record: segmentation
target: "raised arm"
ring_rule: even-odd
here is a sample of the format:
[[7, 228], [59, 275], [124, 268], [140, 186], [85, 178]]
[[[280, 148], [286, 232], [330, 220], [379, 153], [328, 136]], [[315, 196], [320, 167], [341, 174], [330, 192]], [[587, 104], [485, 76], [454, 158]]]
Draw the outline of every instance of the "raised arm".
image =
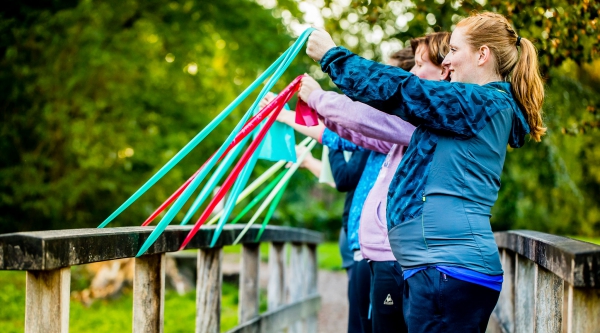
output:
[[349, 97], [333, 92], [326, 92], [320, 89], [316, 89], [310, 94], [307, 102], [309, 106], [317, 111], [324, 119], [325, 125], [343, 137], [366, 148], [378, 151], [383, 153], [387, 153], [393, 144], [408, 146], [415, 127], [411, 124], [397, 117], [389, 115], [360, 102], [352, 101]]
[[[335, 136], [339, 138], [339, 140], [346, 141], [357, 147], [378, 152], [386, 154], [391, 150], [393, 143], [370, 138], [351, 130], [345, 128], [334, 122], [324, 119], [326, 128], [323, 134], [323, 144], [330, 146], [326, 143], [329, 143], [328, 139]], [[353, 150], [344, 149], [344, 150], [353, 151]]]
[[493, 112], [503, 107], [507, 107], [506, 98], [510, 92], [506, 92], [495, 89], [474, 84], [456, 83], [423, 80], [414, 75], [399, 68], [380, 64], [360, 57], [341, 47], [335, 47], [327, 52], [321, 61], [322, 70], [329, 74], [333, 81], [348, 97], [374, 107], [379, 110], [399, 117], [416, 126], [422, 125], [443, 132], [466, 138], [476, 135], [488, 122]]
[[307, 44], [307, 54], [320, 63], [323, 71], [328, 74], [336, 85], [350, 98], [364, 103], [384, 112], [398, 116], [416, 126], [423, 125], [439, 131], [465, 138], [474, 136], [486, 125], [493, 114], [500, 108], [511, 107], [506, 100], [507, 92], [474, 84], [422, 80], [414, 75], [399, 68], [385, 65], [359, 57], [343, 47], [337, 47], [327, 32], [320, 30], [312, 33]]

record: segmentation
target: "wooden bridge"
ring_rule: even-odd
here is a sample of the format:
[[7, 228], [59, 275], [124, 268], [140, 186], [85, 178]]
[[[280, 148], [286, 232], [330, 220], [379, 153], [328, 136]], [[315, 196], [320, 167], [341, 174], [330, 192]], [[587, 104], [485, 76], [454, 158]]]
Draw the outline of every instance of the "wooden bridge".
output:
[[[496, 238], [505, 272], [505, 278], [500, 299], [488, 326], [488, 332], [558, 332], [600, 332], [600, 246], [552, 235], [530, 231], [496, 232]], [[146, 227], [125, 227], [105, 229], [80, 229], [19, 233], [0, 235], [0, 270], [24, 270], [27, 276], [25, 332], [68, 332], [70, 292], [70, 266], [108, 260], [133, 257], [153, 229]], [[269, 253], [268, 312], [259, 314], [259, 244], [254, 242], [259, 227], [252, 227], [242, 240], [243, 244], [239, 296], [239, 325], [228, 332], [279, 332], [287, 328], [288, 332], [317, 332], [317, 316], [320, 306], [320, 297], [317, 292], [317, 273], [316, 246], [323, 240], [320, 233], [303, 229], [268, 226], [260, 241], [270, 242]], [[133, 332], [162, 332], [165, 282], [165, 253], [176, 251], [191, 227], [169, 227], [144, 256], [135, 259], [133, 319]], [[202, 228], [187, 248], [198, 249], [195, 332], [219, 332], [223, 247], [231, 245], [244, 225], [227, 226], [215, 248], [208, 248], [214, 229], [208, 227]], [[287, 265], [285, 243], [290, 244], [291, 254]], [[290, 281], [287, 287], [284, 272], [289, 275]]]

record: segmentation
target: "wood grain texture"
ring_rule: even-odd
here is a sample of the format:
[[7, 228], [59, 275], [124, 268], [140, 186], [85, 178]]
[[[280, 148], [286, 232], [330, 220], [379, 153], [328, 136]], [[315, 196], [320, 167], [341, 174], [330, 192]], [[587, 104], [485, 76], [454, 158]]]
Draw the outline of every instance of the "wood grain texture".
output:
[[[0, 235], [0, 270], [49, 270], [58, 268], [116, 259], [135, 257], [139, 249], [155, 227], [119, 227], [101, 229], [93, 228], [44, 231], [6, 234]], [[275, 226], [267, 226], [261, 238], [265, 242], [296, 242], [317, 244], [323, 241], [323, 237], [321, 233], [304, 229]], [[149, 249], [146, 255], [178, 251], [179, 247], [192, 227], [188, 226], [168, 226], [165, 231]], [[214, 226], [205, 226], [199, 230], [187, 247], [188, 249], [209, 248], [215, 228]], [[245, 225], [226, 225], [215, 247], [220, 247], [231, 245]], [[242, 239], [241, 243], [253, 243], [261, 226], [252, 226]]]
[[569, 287], [572, 299], [569, 309], [569, 324], [567, 332], [572, 333], [584, 332], [589, 333], [600, 333], [600, 289], [584, 288], [574, 288], [571, 286]]
[[71, 272], [70, 267], [66, 267], [53, 270], [45, 271], [28, 271], [26, 278], [26, 296], [25, 329], [25, 333], [67, 333], [69, 330], [70, 286]]
[[[300, 319], [305, 318], [312, 314], [316, 314], [319, 310], [321, 305], [321, 299], [319, 295], [311, 295], [311, 296], [301, 299], [296, 302], [282, 307], [277, 310], [267, 312], [262, 315], [227, 332], [228, 333], [255, 333], [253, 332], [267, 333], [279, 331], [289, 326]], [[309, 333], [315, 333], [315, 331]]]
[[140, 333], [157, 332], [162, 333], [164, 328], [164, 302], [165, 280], [165, 254], [156, 254], [141, 257], [135, 259], [135, 265], [133, 293], [133, 333]]
[[260, 253], [258, 244], [245, 244], [242, 248], [242, 265], [240, 275], [239, 302], [238, 309], [238, 322], [241, 324], [257, 317], [259, 313], [259, 271]]
[[[295, 243], [291, 245], [290, 264], [289, 272], [290, 270], [288, 289], [289, 287], [289, 299], [290, 303], [297, 302], [303, 298], [306, 292], [305, 282], [306, 284], [305, 257], [305, 252], [303, 246], [300, 244]], [[289, 333], [300, 333], [305, 331], [304, 321], [298, 320], [289, 327]]]
[[534, 231], [522, 230], [513, 230], [515, 231], [499, 232], [495, 233], [495, 238], [499, 248], [513, 251], [541, 266], [565, 280], [575, 287], [600, 288], [600, 246], [593, 244], [576, 240], [570, 238], [543, 233]]
[[223, 252], [222, 248], [215, 248], [213, 249], [198, 249], [197, 272], [196, 305], [196, 333], [220, 333], [220, 324], [222, 276], [222, 266]]
[[[304, 245], [305, 257], [305, 270], [306, 274], [305, 289], [305, 295], [312, 295], [318, 293], [318, 280], [317, 257], [316, 246], [312, 245]], [[305, 326], [306, 332], [317, 332], [318, 328], [318, 318], [316, 312], [307, 316], [306, 319]]]
[[517, 257], [515, 291], [515, 332], [524, 333], [534, 333], [534, 317], [535, 287], [537, 265], [528, 259], [518, 255]]
[[269, 256], [268, 260], [269, 278], [267, 290], [268, 304], [268, 310], [272, 311], [284, 305], [286, 298], [286, 290], [285, 251], [285, 247], [284, 243], [270, 243], [269, 248]]
[[490, 321], [495, 320], [498, 327], [493, 329], [499, 332], [514, 333], [514, 324], [515, 284], [515, 267], [516, 265], [515, 260], [516, 254], [512, 251], [505, 249], [501, 249], [501, 257], [504, 274], [504, 280], [498, 302], [493, 312], [494, 316]]
[[544, 268], [538, 266], [537, 273], [534, 322], [535, 326], [535, 332], [560, 333], [562, 329], [562, 313], [564, 292], [563, 281], [562, 279]]

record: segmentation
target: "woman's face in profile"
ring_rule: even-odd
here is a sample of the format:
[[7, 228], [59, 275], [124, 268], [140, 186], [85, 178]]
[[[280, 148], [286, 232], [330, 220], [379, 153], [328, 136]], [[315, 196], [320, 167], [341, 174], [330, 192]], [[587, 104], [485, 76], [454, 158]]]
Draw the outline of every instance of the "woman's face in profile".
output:
[[422, 79], [439, 81], [441, 79], [442, 67], [438, 66], [431, 62], [429, 55], [428, 49], [425, 45], [421, 44], [417, 48], [415, 55], [415, 65], [411, 71], [415, 75]]

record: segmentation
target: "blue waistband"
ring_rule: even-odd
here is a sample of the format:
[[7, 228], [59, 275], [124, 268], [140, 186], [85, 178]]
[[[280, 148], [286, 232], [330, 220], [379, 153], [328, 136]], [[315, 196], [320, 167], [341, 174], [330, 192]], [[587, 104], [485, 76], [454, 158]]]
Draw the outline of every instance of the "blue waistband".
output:
[[[433, 266], [435, 269], [456, 279], [472, 283], [486, 287], [497, 291], [501, 291], [503, 280], [503, 275], [489, 275], [464, 268], [452, 266]], [[425, 266], [413, 269], [404, 269], [403, 274], [404, 280], [406, 280], [415, 274], [422, 270], [429, 268], [429, 266]]]

